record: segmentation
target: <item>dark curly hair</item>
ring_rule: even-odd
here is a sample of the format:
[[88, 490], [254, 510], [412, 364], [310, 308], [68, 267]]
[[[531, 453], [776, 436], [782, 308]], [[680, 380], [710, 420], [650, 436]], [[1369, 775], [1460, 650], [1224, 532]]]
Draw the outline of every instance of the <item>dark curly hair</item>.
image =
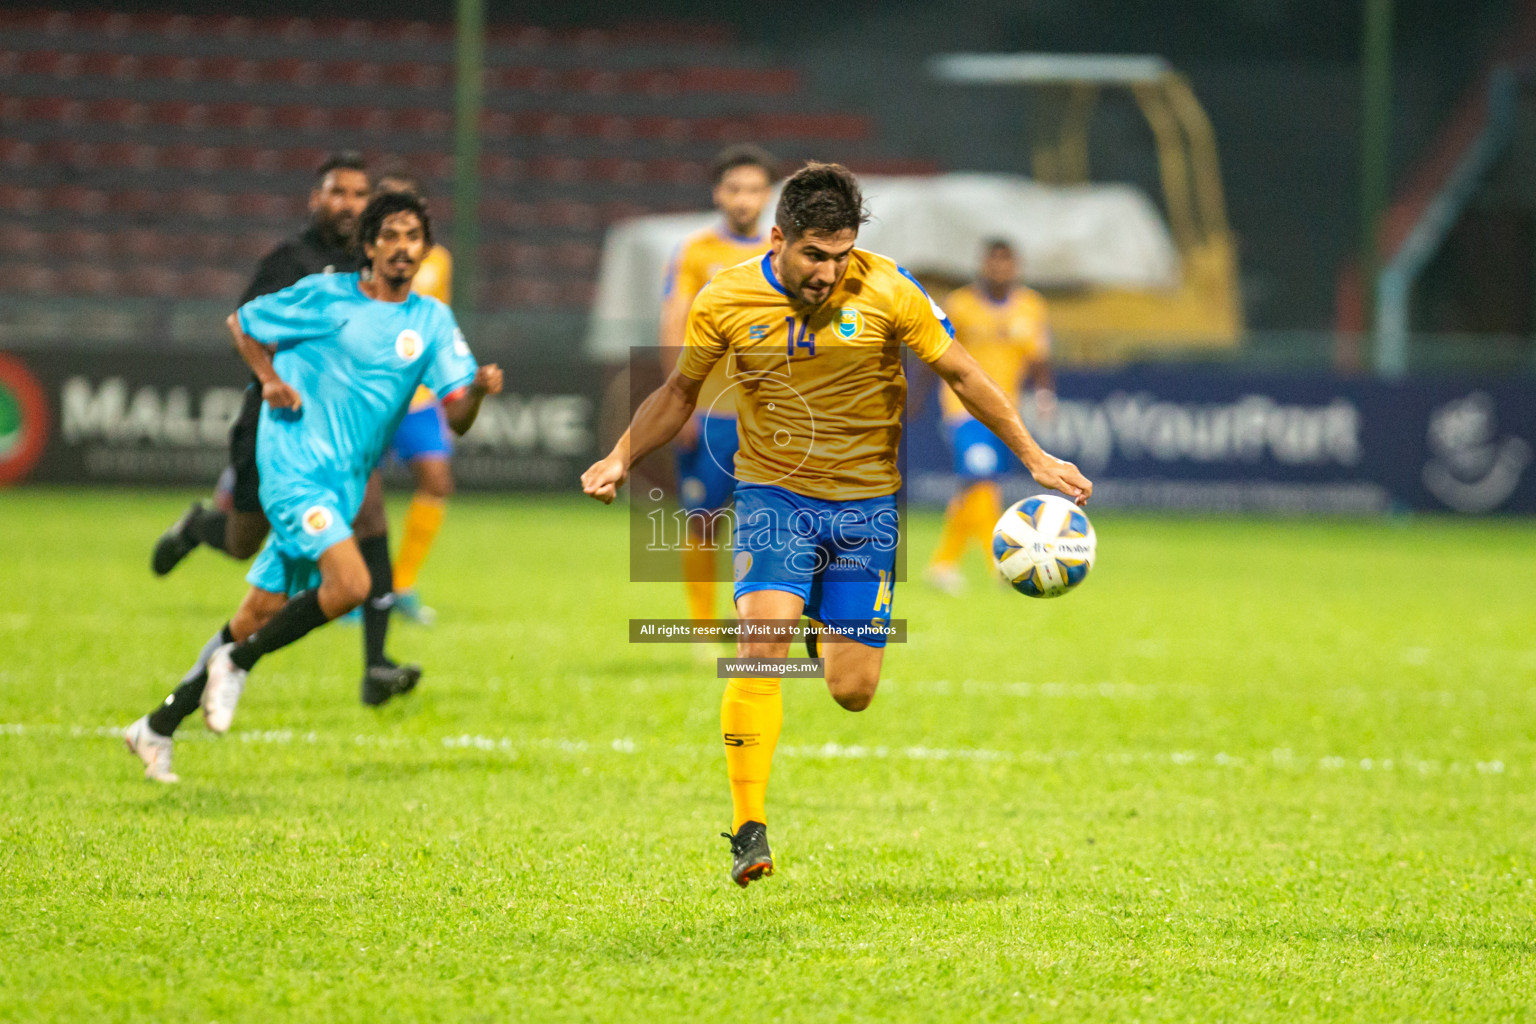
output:
[[767, 175], [770, 183], [777, 181], [779, 176], [775, 159], [768, 151], [754, 144], [744, 143], [727, 147], [717, 154], [712, 165], [712, 182], [718, 185], [729, 171], [742, 166], [755, 166], [761, 168]]
[[403, 192], [385, 192], [374, 196], [368, 203], [360, 217], [358, 223], [356, 247], [358, 254], [366, 258], [364, 246], [375, 242], [387, 218], [401, 212], [415, 212], [421, 221], [426, 247], [430, 249], [433, 244], [431, 220], [425, 201], [415, 194]]
[[847, 168], [840, 164], [811, 162], [785, 180], [775, 215], [776, 224], [787, 239], [793, 241], [808, 229], [830, 234], [851, 228], [854, 232], [869, 219], [858, 180]]

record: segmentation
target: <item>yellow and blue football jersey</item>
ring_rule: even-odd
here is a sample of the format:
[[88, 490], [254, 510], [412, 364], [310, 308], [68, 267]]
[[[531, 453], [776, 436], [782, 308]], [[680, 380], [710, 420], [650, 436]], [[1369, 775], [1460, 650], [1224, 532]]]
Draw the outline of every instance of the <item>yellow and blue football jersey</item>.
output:
[[904, 344], [929, 364], [941, 357], [954, 339], [950, 321], [910, 274], [886, 257], [854, 248], [842, 280], [819, 306], [810, 307], [792, 297], [775, 276], [770, 255], [720, 271], [693, 302], [679, 372], [702, 382], [717, 365], [724, 363], [727, 385], [736, 395], [741, 445], [735, 464], [738, 481], [781, 486], [803, 496], [846, 501], [894, 494], [902, 484], [897, 459], [907, 388], [900, 348]]

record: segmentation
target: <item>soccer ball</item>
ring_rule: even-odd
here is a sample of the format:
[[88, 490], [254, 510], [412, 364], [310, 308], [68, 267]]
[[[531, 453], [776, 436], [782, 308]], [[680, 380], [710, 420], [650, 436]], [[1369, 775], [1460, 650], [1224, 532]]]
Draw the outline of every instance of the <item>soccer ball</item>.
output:
[[1042, 494], [1028, 498], [1009, 507], [994, 526], [992, 546], [995, 563], [1000, 573], [1019, 592], [1031, 597], [1052, 598], [1063, 594], [1080, 584], [1093, 566], [1096, 549], [1095, 532], [1085, 513], [1071, 501], [1055, 495]]

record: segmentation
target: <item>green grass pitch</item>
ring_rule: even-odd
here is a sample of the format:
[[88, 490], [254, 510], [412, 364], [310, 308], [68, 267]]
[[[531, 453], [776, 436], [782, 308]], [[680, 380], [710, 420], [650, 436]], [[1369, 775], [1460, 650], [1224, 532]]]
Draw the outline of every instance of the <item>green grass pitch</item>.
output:
[[[190, 718], [176, 753], [181, 786], [151, 785], [112, 733], [163, 697], [243, 592], [242, 569], [200, 550], [167, 581], [149, 576], [148, 545], [186, 501], [176, 493], [0, 492], [0, 1021], [944, 1020], [973, 1021], [1521, 1020], [1536, 1017], [1536, 533], [1520, 522], [1165, 519], [1096, 512], [1101, 561], [1082, 589], [1059, 601], [1030, 601], [989, 585], [974, 555], [971, 596], [953, 600], [907, 582], [895, 597], [912, 642], [890, 650], [878, 699], [859, 716], [838, 710], [817, 680], [786, 683], [786, 725], [768, 799], [778, 875], [743, 892], [726, 879], [728, 799], [717, 735], [720, 685], [686, 647], [626, 643], [629, 617], [683, 614], [680, 586], [627, 584], [625, 512], [577, 499], [457, 498], [420, 586], [442, 617], [436, 629], [396, 627], [392, 651], [428, 667], [420, 692], [376, 711], [357, 703], [359, 632], [337, 623], [258, 667], [229, 737], [214, 741]], [[936, 516], [911, 516], [911, 565], [916, 569], [936, 538]]]

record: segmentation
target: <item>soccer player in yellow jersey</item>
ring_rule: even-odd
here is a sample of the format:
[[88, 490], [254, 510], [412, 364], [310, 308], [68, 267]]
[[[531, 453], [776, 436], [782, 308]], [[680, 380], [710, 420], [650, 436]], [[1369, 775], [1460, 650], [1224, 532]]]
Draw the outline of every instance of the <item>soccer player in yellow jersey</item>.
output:
[[[739, 145], [722, 150], [714, 162], [713, 203], [722, 216], [721, 222], [684, 240], [667, 268], [660, 331], [663, 371], [670, 374], [684, 345], [687, 314], [697, 294], [718, 271], [764, 254], [768, 241], [757, 228], [777, 174], [772, 156], [757, 146]], [[713, 619], [715, 610], [716, 550], [715, 525], [730, 503], [735, 486], [734, 467], [738, 444], [735, 399], [727, 390], [723, 366], [718, 366], [704, 382], [695, 413], [673, 440], [679, 501], [684, 510], [688, 536], [681, 556], [689, 614], [696, 620]]]
[[[1031, 383], [1037, 410], [1048, 417], [1054, 410], [1053, 381], [1050, 364], [1050, 337], [1044, 300], [1037, 292], [1017, 284], [1020, 266], [1012, 244], [997, 238], [986, 243], [980, 280], [952, 292], [944, 304], [954, 327], [956, 341], [971, 354], [986, 373], [1010, 396], [1018, 396], [1026, 379]], [[986, 426], [969, 414], [951, 389], [942, 386], [940, 396], [944, 425], [953, 447], [959, 490], [948, 505], [941, 539], [925, 574], [934, 587], [958, 595], [965, 585], [958, 563], [968, 543], [974, 539], [984, 550], [990, 550], [992, 528], [1001, 514], [1001, 493], [996, 478], [1007, 469], [1008, 449]]]
[[[906, 390], [900, 347], [904, 344], [946, 380], [968, 412], [997, 433], [1041, 485], [1085, 503], [1093, 486], [1074, 466], [1048, 455], [1034, 442], [1010, 400], [963, 346], [953, 345], [950, 322], [912, 277], [888, 258], [855, 248], [859, 226], [867, 219], [858, 180], [841, 165], [811, 163], [785, 181], [765, 256], [719, 272], [690, 309], [685, 352], [669, 379], [643, 402], [612, 452], [582, 474], [585, 493], [611, 503], [635, 462], [673, 437], [692, 416], [703, 381], [721, 360], [738, 389], [741, 450], [737, 459], [735, 595], [743, 630], [737, 653], [745, 659], [784, 658], [801, 614], [820, 624], [827, 686], [836, 702], [852, 712], [868, 707], [877, 688], [893, 597], [899, 479], [897, 455]], [[721, 723], [733, 806], [731, 878], [741, 886], [773, 872], [766, 832], [765, 794], [782, 721], [780, 680], [770, 676], [729, 680], [722, 704]]]
[[[436, 618], [435, 610], [422, 604], [415, 588], [418, 576], [444, 519], [446, 502], [453, 489], [451, 467], [452, 441], [439, 398], [424, 386], [417, 391], [392, 443], [391, 452], [411, 467], [416, 487], [406, 515], [403, 534], [393, 568], [394, 610], [419, 624], [430, 625]], [[451, 304], [452, 258], [447, 248], [436, 243], [428, 251], [412, 284], [412, 291]], [[380, 174], [377, 192], [403, 192], [420, 197], [421, 191], [418, 181], [406, 171], [394, 167]]]

